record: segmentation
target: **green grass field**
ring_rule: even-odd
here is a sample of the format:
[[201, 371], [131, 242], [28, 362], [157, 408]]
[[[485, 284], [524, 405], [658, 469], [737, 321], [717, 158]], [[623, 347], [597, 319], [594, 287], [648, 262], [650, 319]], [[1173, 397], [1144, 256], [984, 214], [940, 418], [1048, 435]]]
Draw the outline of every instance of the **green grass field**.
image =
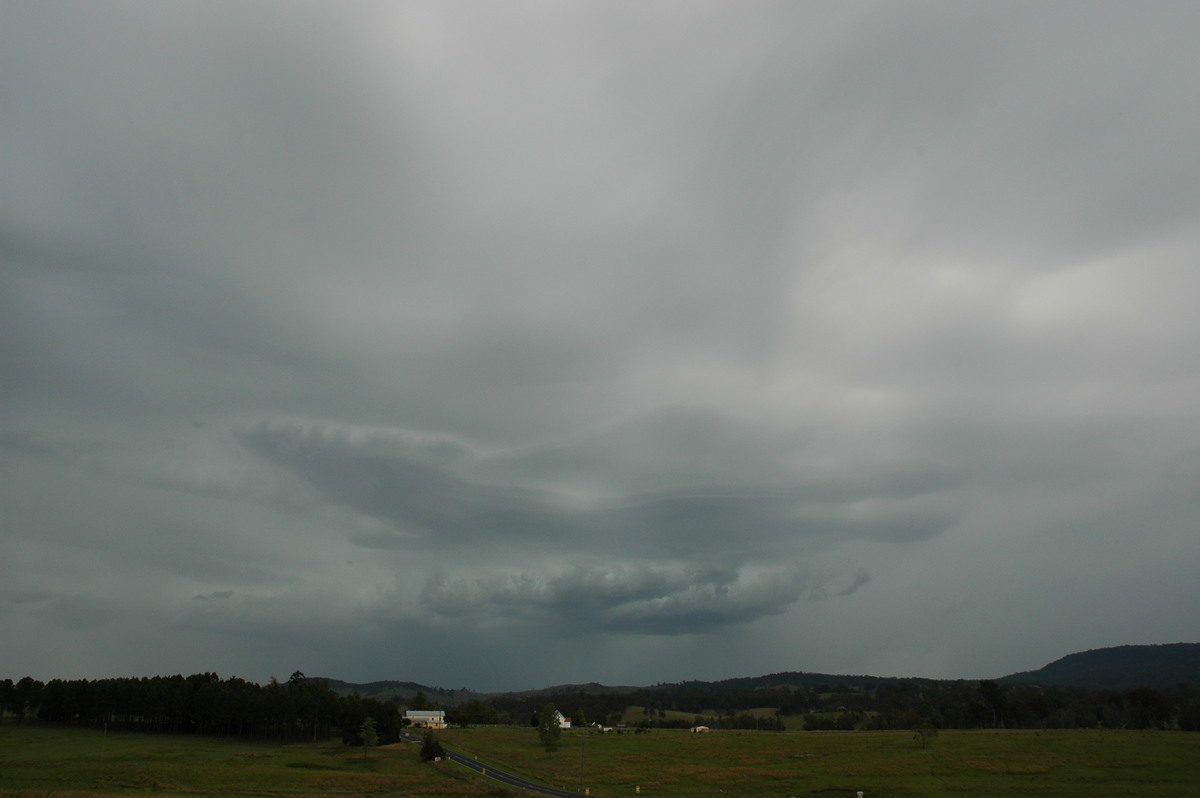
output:
[[[1200, 735], [1169, 732], [1076, 731], [1026, 732], [942, 732], [926, 750], [907, 733], [785, 733], [664, 731], [601, 735], [564, 732], [559, 751], [548, 756], [530, 728], [480, 728], [442, 732], [443, 743], [543, 782], [574, 790], [584, 782], [594, 796], [657, 796], [855, 796], [860, 789], [870, 798], [934, 798], [940, 796], [1200, 796]], [[471, 777], [453, 764], [421, 765], [413, 747], [401, 745], [364, 752], [336, 744], [278, 745], [188, 737], [119, 734], [9, 723], [0, 725], [0, 798], [156, 795], [165, 796], [498, 796], [512, 794]]]
[[1030, 732], [943, 732], [924, 750], [910, 732], [788, 733], [658, 731], [647, 734], [587, 735], [581, 745], [578, 733], [564, 732], [558, 753], [548, 755], [539, 747], [533, 729], [479, 728], [444, 732], [445, 744], [476, 754], [480, 759], [505, 763], [523, 775], [571, 790], [585, 783], [596, 796], [633, 795], [637, 786], [643, 796], [854, 796], [860, 789], [871, 798], [932, 798], [940, 796], [1169, 796], [1200, 795], [1200, 735], [1168, 732], [1073, 731]]
[[302, 745], [285, 745], [199, 737], [104, 733], [92, 730], [33, 725], [19, 726], [11, 722], [0, 726], [0, 797], [9, 798], [154, 795], [163, 796], [309, 796], [400, 795], [447, 797], [510, 795], [501, 791], [492, 792], [450, 764], [432, 765], [420, 763], [415, 746], [401, 745], [372, 749], [364, 759], [362, 748], [348, 748], [337, 742]]

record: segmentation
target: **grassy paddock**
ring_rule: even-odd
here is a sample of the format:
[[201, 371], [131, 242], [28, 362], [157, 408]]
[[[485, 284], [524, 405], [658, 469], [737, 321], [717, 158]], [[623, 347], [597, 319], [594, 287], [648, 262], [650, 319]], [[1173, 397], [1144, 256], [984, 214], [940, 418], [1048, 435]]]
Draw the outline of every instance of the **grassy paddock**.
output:
[[716, 731], [705, 734], [663, 730], [645, 734], [586, 735], [581, 744], [578, 732], [564, 731], [557, 754], [546, 755], [532, 729], [482, 728], [444, 732], [444, 743], [562, 788], [578, 789], [582, 779], [594, 796], [631, 796], [638, 785], [642, 796], [853, 796], [861, 789], [870, 798], [934, 798], [940, 796], [1088, 796], [1167, 796], [1200, 794], [1200, 734], [1140, 731], [942, 732], [924, 751], [910, 732], [840, 732], [784, 733]]
[[[597, 735], [565, 731], [557, 754], [545, 754], [533, 729], [496, 727], [446, 731], [440, 737], [446, 744], [539, 780], [569, 789], [579, 789], [581, 776], [595, 797], [632, 796], [639, 785], [643, 796], [740, 796], [853, 797], [860, 789], [870, 798], [936, 798], [940, 796], [1039, 796], [1103, 798], [1107, 796], [1179, 796], [1200, 794], [1200, 734], [1146, 731], [942, 732], [925, 751], [909, 732], [765, 733], [722, 731], [700, 734], [678, 731]], [[364, 752], [337, 744], [277, 745], [192, 737], [103, 733], [87, 730], [7, 723], [0, 726], [0, 798], [72, 798], [150, 794], [166, 796], [357, 796], [374, 795], [449, 796], [499, 796], [512, 794], [476, 779], [454, 765], [421, 765], [414, 747], [401, 745]]]
[[0, 725], [0, 798], [81, 798], [85, 796], [124, 796], [153, 793], [160, 796], [283, 796], [301, 798], [308, 796], [406, 795], [454, 798], [512, 793], [485, 789], [455, 766], [421, 764], [415, 746], [398, 745], [371, 749], [364, 759], [362, 748], [346, 748], [339, 743], [285, 745], [185, 736], [104, 733], [88, 729], [59, 728], [46, 725], [17, 725], [11, 722]]

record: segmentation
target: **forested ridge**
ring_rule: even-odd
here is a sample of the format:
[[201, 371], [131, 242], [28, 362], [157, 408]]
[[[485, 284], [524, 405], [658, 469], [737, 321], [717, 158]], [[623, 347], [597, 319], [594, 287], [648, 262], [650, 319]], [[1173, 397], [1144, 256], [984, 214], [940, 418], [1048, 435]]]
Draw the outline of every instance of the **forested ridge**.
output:
[[1200, 684], [1200, 643], [1174, 643], [1157, 645], [1129, 645], [1091, 650], [1070, 654], [1046, 665], [1039, 670], [1012, 674], [997, 681], [1008, 683], [1052, 684], [1096, 689], [1129, 690], [1145, 687], [1160, 689], [1174, 687], [1181, 683], [1188, 684]]

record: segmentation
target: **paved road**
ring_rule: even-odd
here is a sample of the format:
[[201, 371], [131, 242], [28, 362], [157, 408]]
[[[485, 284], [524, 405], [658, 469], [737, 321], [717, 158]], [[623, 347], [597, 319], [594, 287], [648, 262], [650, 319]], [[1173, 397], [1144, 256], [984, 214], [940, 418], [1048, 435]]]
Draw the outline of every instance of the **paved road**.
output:
[[[445, 748], [449, 760], [476, 772], [486, 777], [511, 787], [544, 795], [553, 796], [560, 798], [583, 798], [584, 793], [563, 790], [537, 783], [497, 768], [490, 764], [479, 761], [472, 757]], [[401, 735], [406, 740], [419, 744], [423, 743], [422, 738], [406, 733]]]

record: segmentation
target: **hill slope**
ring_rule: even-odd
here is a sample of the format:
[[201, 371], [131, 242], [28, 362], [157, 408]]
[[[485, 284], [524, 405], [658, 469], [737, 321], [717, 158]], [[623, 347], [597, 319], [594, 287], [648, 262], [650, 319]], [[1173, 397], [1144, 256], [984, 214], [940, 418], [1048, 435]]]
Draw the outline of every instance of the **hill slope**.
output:
[[1079, 687], [1093, 689], [1128, 690], [1143, 687], [1158, 689], [1172, 688], [1181, 683], [1192, 685], [1200, 685], [1200, 643], [1176, 643], [1160, 645], [1132, 645], [1092, 650], [1068, 655], [1037, 670], [1012, 674], [996, 681], [1011, 684], [1036, 684]]

